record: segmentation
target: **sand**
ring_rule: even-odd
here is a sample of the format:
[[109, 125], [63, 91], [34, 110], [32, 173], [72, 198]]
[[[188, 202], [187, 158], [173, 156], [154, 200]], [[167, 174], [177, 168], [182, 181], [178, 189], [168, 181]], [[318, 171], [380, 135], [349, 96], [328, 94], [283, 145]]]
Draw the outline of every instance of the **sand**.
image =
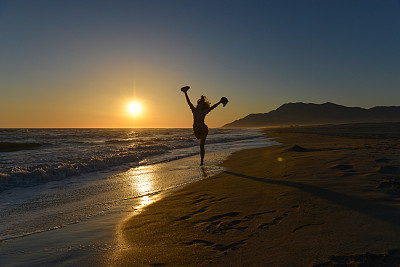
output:
[[245, 150], [233, 153], [224, 163], [225, 172], [189, 185], [148, 206], [142, 212], [123, 223], [120, 232], [124, 246], [110, 258], [109, 265], [126, 266], [323, 266], [361, 264], [365, 266], [380, 266], [385, 263], [393, 267], [400, 263], [400, 230], [400, 139], [398, 135], [400, 128], [397, 124], [377, 125], [350, 125], [338, 127], [295, 127], [284, 129], [266, 129], [266, 135], [274, 138], [283, 145]]

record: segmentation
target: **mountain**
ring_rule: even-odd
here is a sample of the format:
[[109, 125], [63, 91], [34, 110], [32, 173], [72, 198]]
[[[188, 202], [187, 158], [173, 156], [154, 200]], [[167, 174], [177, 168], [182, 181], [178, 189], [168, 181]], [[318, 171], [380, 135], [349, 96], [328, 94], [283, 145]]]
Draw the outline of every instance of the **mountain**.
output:
[[323, 104], [305, 103], [300, 102], [298, 103], [290, 103], [284, 104], [278, 108], [267, 113], [250, 114], [245, 117], [223, 126], [223, 127], [228, 128], [253, 127], [275, 126], [292, 125], [325, 124], [338, 123], [350, 123], [373, 122], [400, 122], [400, 106], [379, 106], [367, 109], [359, 107], [348, 107], [328, 102]]

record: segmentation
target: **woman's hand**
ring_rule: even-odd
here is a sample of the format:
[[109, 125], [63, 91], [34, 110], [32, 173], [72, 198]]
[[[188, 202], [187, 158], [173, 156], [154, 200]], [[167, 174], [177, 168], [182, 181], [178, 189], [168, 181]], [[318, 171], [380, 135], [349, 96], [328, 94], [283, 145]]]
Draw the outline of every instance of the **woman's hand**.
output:
[[181, 91], [185, 93], [190, 89], [190, 86], [185, 86], [181, 88]]
[[220, 101], [223, 105], [224, 108], [228, 102], [228, 99], [226, 97], [222, 97]]

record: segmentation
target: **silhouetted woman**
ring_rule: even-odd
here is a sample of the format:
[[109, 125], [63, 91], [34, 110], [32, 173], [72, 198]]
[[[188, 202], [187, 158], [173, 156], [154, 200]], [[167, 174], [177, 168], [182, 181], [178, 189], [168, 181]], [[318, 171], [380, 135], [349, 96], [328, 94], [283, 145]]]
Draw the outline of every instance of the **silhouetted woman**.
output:
[[190, 87], [186, 86], [181, 88], [181, 91], [184, 92], [187, 102], [189, 106], [192, 111], [194, 120], [193, 127], [194, 134], [197, 139], [200, 139], [200, 148], [201, 162], [200, 166], [202, 166], [205, 153], [204, 147], [206, 138], [208, 134], [208, 128], [204, 121], [206, 115], [212, 110], [222, 103], [224, 107], [228, 102], [227, 97], [222, 97], [219, 102], [210, 107], [210, 103], [204, 95], [201, 95], [201, 99], [197, 100], [197, 105], [198, 106], [194, 107], [189, 98], [187, 92]]

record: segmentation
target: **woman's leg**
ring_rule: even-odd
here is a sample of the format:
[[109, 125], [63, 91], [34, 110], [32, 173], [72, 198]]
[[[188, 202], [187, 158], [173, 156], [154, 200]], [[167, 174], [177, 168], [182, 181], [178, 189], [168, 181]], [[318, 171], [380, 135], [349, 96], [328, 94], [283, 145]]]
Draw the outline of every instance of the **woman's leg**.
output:
[[205, 134], [201, 136], [200, 143], [200, 148], [201, 162], [200, 166], [203, 166], [203, 162], [205, 153], [204, 145], [205, 147], [205, 142], [207, 135], [208, 134]]

